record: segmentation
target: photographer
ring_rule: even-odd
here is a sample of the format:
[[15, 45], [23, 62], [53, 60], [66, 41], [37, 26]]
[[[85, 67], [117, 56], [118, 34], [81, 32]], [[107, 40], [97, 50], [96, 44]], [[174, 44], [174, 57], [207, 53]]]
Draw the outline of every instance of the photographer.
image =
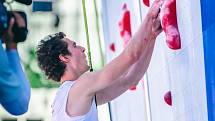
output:
[[[2, 38], [0, 38], [0, 59], [1, 57], [0, 66], [0, 103], [10, 114], [14, 115], [18, 115], [25, 114], [23, 113], [27, 112], [30, 98], [30, 87], [29, 82], [24, 73], [21, 66], [20, 60], [17, 49], [17, 43], [15, 43], [15, 41], [14, 34], [12, 30], [13, 27], [15, 23], [19, 26], [17, 27], [23, 27], [27, 26], [24, 20], [18, 13], [14, 12], [13, 11], [14, 18], [13, 16], [10, 20], [8, 29], [3, 34]], [[4, 42], [6, 46], [6, 50], [5, 51], [2, 45], [2, 42]]]

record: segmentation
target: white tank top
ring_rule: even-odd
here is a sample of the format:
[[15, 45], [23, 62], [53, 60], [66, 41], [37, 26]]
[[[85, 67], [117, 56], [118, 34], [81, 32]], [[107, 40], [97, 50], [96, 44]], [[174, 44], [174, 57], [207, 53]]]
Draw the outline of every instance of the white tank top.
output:
[[95, 100], [95, 98], [93, 99], [91, 107], [89, 111], [84, 115], [74, 117], [70, 117], [66, 112], [66, 107], [68, 94], [70, 89], [74, 83], [74, 81], [66, 81], [61, 85], [56, 94], [54, 101], [52, 105], [52, 121], [98, 121], [98, 115]]

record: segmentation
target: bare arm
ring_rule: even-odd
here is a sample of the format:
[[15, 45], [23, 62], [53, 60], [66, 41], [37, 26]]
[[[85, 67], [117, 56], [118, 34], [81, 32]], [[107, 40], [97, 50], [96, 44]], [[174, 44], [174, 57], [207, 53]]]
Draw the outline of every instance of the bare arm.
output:
[[[130, 42], [120, 55], [118, 56], [108, 64], [101, 70], [99, 71], [86, 73], [79, 77], [76, 81], [76, 82], [70, 90], [68, 100], [67, 106], [67, 110], [71, 116], [82, 115], [86, 113], [89, 109], [91, 105], [92, 98], [101, 91], [100, 95], [101, 94], [102, 96], [102, 91], [100, 90], [107, 90], [114, 89], [117, 87], [108, 88], [118, 82], [124, 82], [117, 85], [121, 87], [125, 85], [127, 89], [128, 84], [124, 84], [128, 82], [123, 80], [127, 79], [125, 80], [130, 80], [132, 77], [130, 73], [129, 69], [133, 64], [137, 62], [142, 63], [142, 61], [137, 61], [141, 58], [145, 58], [146, 55], [150, 57], [151, 59], [149, 52], [147, 52], [149, 44], [149, 42], [156, 38], [157, 35], [153, 32], [154, 20], [157, 16], [159, 9], [159, 4], [160, 0], [154, 0], [156, 1], [149, 13], [142, 24], [141, 25], [137, 32], [135, 33]], [[104, 98], [104, 100], [100, 100], [100, 104], [109, 100], [113, 98], [117, 95], [113, 95], [110, 93], [108, 93], [112, 96], [107, 97], [109, 98]], [[122, 92], [126, 89], [126, 88], [120, 88], [117, 92], [118, 96]], [[143, 75], [141, 74], [137, 74], [141, 76]], [[125, 73], [128, 71], [127, 75]], [[134, 71], [136, 70], [131, 69]], [[121, 76], [124, 75], [126, 76]]]
[[[78, 79], [81, 86], [82, 85], [83, 85], [83, 89], [87, 90], [85, 92], [92, 96], [97, 92], [108, 87], [114, 83], [117, 78], [118, 78], [130, 68], [141, 56], [147, 49], [147, 45], [150, 40], [155, 39], [157, 35], [153, 32], [154, 20], [156, 19], [159, 12], [160, 2], [160, 0], [156, 0], [149, 11], [149, 12], [141, 25], [138, 30], [131, 39], [130, 43], [128, 45], [121, 54], [104, 67], [102, 70], [96, 72], [86, 73]], [[87, 84], [87, 89], [86, 87]]]
[[[133, 46], [137, 46], [138, 51], [140, 51], [142, 47], [138, 47], [138, 45], [135, 45], [135, 42], [131, 42], [133, 43], [130, 43], [130, 47], [123, 51], [118, 57], [113, 60], [108, 64], [101, 70], [96, 72], [92, 72], [86, 73], [77, 79], [76, 82], [70, 90], [68, 100], [67, 109], [70, 115], [72, 116], [81, 115], [85, 114], [89, 110], [93, 96], [102, 90], [114, 84], [120, 76], [126, 72], [131, 65], [137, 61], [141, 54], [138, 54], [130, 48]], [[140, 39], [135, 41], [140, 44], [143, 44], [147, 41], [139, 42], [141, 41]], [[69, 107], [73, 107], [74, 108], [69, 108]]]
[[137, 85], [146, 71], [149, 65], [151, 58], [154, 47], [154, 45], [155, 41], [153, 39], [146, 48], [146, 51], [144, 52], [139, 60], [129, 68], [128, 72], [123, 75], [119, 78], [115, 80], [115, 83], [108, 87], [102, 90], [97, 93], [96, 92], [97, 100], [98, 105], [100, 105], [108, 102], [114, 99], [126, 91], [133, 85]]
[[133, 85], [137, 85], [146, 71], [149, 65], [154, 47], [155, 43], [156, 36], [162, 31], [162, 29], [160, 25], [160, 21], [158, 16], [157, 18], [154, 22], [153, 30], [152, 30], [154, 34], [156, 35], [151, 37], [151, 40], [147, 41], [145, 46], [146, 46], [139, 60], [132, 65], [128, 70], [129, 71], [120, 77], [121, 78], [116, 79], [114, 84], [98, 92], [97, 93], [97, 101], [98, 105], [100, 105], [108, 102], [112, 100], [120, 95], [126, 91]]
[[[86, 84], [82, 84], [84, 85], [90, 85], [92, 86], [86, 88], [88, 89], [87, 92], [91, 95], [95, 95], [95, 93], [105, 88], [106, 88], [115, 83], [116, 79], [120, 77], [123, 74], [140, 58], [142, 54], [141, 53], [145, 51], [147, 43], [149, 40], [151, 36], [150, 30], [152, 25], [152, 20], [149, 20], [152, 18], [146, 18], [146, 20], [142, 25], [139, 30], [134, 36], [128, 45], [122, 53], [108, 64], [101, 70], [96, 72], [87, 73], [83, 75], [80, 79], [81, 80], [87, 80], [85, 81], [79, 81]], [[144, 32], [142, 31], [145, 30]]]

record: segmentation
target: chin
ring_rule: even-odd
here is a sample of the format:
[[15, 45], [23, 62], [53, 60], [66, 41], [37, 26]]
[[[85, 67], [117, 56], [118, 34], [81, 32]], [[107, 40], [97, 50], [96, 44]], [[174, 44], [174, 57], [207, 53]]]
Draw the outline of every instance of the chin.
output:
[[84, 70], [85, 70], [85, 72], [89, 70], [90, 68], [91, 67], [87, 65]]
[[87, 66], [87, 72], [90, 68], [90, 66]]

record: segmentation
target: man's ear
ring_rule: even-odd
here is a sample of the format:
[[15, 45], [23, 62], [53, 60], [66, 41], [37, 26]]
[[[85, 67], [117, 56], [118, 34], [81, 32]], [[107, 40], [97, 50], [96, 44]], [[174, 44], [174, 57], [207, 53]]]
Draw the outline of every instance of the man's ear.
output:
[[67, 63], [71, 60], [65, 55], [61, 54], [59, 55], [59, 59], [63, 62]]

